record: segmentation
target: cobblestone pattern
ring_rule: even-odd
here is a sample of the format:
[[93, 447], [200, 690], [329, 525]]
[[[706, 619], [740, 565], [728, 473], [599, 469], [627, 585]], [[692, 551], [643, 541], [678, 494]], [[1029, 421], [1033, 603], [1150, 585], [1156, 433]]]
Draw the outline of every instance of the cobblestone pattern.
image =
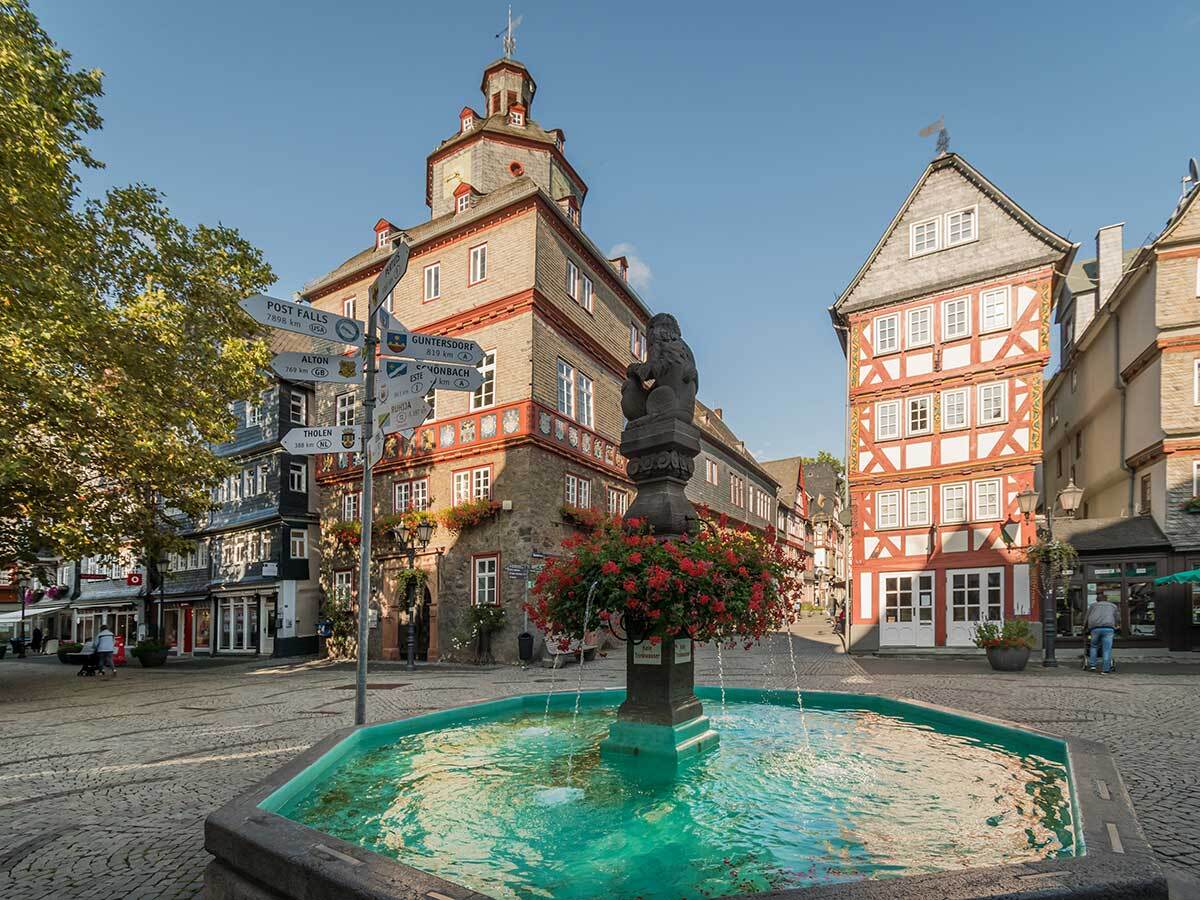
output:
[[[159, 671], [126, 666], [115, 680], [75, 677], [75, 669], [53, 661], [8, 661], [0, 662], [0, 897], [10, 900], [41, 898], [184, 898], [198, 895], [204, 866], [203, 817], [330, 731], [352, 724], [353, 669], [303, 661], [227, 665], [169, 664]], [[796, 668], [804, 688], [881, 692], [1024, 722], [1051, 732], [1103, 740], [1114, 752], [1148, 837], [1166, 865], [1200, 876], [1200, 770], [1194, 753], [1200, 729], [1200, 675], [1184, 674], [1096, 676], [1066, 669], [999, 675], [983, 667], [947, 674], [874, 674], [880, 664], [836, 654], [815, 620], [808, 620], [794, 642]], [[621, 654], [613, 654], [577, 670], [494, 668], [485, 670], [437, 668], [411, 673], [393, 664], [373, 667], [368, 714], [373, 721], [402, 717], [467, 701], [549, 689], [608, 687], [622, 682]], [[794, 685], [785, 636], [779, 634], [763, 649], [724, 652], [723, 677], [727, 685], [786, 688]], [[699, 681], [718, 682], [715, 652], [698, 650]]]

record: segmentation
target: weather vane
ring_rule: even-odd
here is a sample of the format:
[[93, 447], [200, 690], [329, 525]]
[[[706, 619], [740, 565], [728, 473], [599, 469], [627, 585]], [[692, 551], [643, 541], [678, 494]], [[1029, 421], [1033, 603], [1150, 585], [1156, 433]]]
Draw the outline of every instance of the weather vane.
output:
[[919, 137], [928, 137], [937, 131], [937, 137], [936, 152], [938, 156], [943, 155], [949, 152], [949, 133], [944, 124], [944, 116], [939, 116], [938, 120], [922, 129], [919, 133]]
[[503, 37], [504, 58], [512, 58], [515, 51], [516, 43], [514, 34], [516, 29], [522, 22], [524, 16], [518, 16], [516, 20], [513, 20], [511, 12], [511, 5], [509, 5], [507, 27], [503, 30], [495, 35], [496, 39]]

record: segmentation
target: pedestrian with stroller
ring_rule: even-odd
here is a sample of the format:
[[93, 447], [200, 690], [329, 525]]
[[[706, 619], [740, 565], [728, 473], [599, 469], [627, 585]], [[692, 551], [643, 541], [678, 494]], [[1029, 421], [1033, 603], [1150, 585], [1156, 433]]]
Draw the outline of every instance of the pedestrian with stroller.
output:
[[97, 663], [99, 674], [103, 675], [105, 667], [109, 669], [112, 676], [116, 675], [115, 667], [113, 659], [115, 650], [115, 634], [104, 623], [95, 638], [94, 651], [97, 657]]
[[1113, 640], [1119, 620], [1119, 610], [1115, 604], [1105, 599], [1101, 599], [1089, 607], [1085, 623], [1090, 635], [1087, 670], [1097, 670], [1097, 650], [1101, 650], [1101, 674], [1109, 674], [1113, 667], [1112, 654]]

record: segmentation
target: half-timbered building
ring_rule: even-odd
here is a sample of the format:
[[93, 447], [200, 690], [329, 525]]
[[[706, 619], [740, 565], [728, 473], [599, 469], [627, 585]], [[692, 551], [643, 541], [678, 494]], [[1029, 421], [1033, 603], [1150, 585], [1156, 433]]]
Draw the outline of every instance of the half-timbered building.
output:
[[849, 481], [852, 515], [852, 568], [851, 641], [855, 648], [970, 646], [977, 622], [1037, 617], [1038, 609], [1023, 548], [1035, 539], [1035, 528], [1018, 513], [1017, 494], [1032, 487], [1040, 458], [1043, 369], [1050, 356], [1050, 312], [1077, 247], [1040, 223], [956, 153], [942, 153], [929, 164], [869, 256], [830, 312], [849, 361]]

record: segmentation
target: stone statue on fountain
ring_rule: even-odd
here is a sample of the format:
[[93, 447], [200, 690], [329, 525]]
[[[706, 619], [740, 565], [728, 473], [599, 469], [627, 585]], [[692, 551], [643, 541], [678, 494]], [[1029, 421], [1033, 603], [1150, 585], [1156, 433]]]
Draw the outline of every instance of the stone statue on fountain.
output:
[[[621, 441], [621, 452], [628, 460], [627, 473], [637, 486], [637, 495], [625, 518], [646, 521], [656, 537], [665, 540], [696, 532], [700, 521], [684, 490], [694, 471], [694, 458], [700, 452], [699, 431], [693, 422], [699, 380], [695, 360], [674, 316], [660, 312], [649, 321], [646, 361], [630, 364], [622, 390], [622, 410], [627, 422]], [[656, 644], [642, 640], [636, 624], [626, 621], [627, 699], [618, 710], [618, 718], [600, 747], [606, 755], [652, 757], [674, 763], [716, 746], [719, 739], [694, 692], [694, 655], [691, 639], [666, 640]]]

